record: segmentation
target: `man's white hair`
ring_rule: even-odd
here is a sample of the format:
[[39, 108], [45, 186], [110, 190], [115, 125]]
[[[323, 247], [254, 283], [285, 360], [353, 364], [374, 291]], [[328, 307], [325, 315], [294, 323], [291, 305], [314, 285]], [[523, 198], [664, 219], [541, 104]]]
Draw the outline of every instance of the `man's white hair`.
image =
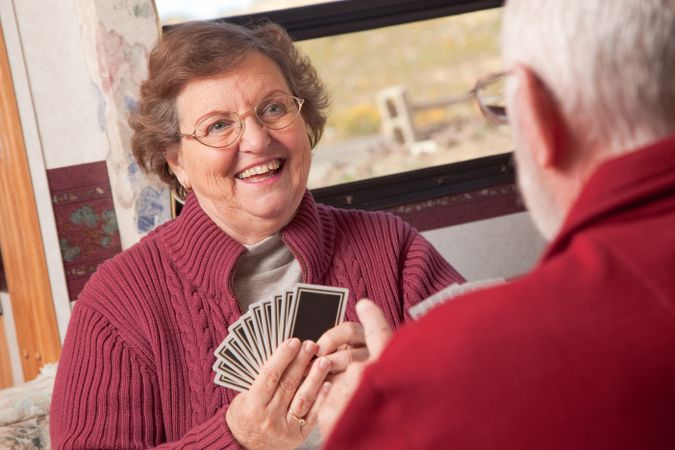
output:
[[576, 138], [586, 145], [597, 145], [614, 154], [630, 150], [675, 132], [675, 0], [508, 0], [504, 11], [502, 39], [504, 61], [507, 66], [518, 63], [529, 66], [552, 92], [561, 107], [564, 117]]

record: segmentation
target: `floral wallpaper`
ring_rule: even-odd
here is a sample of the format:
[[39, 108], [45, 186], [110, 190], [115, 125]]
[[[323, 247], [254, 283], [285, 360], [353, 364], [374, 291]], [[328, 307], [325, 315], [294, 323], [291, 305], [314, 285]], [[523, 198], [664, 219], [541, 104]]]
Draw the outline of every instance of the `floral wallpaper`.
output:
[[122, 248], [107, 169], [105, 161], [49, 170], [47, 172], [62, 258], [64, 266], [70, 300], [75, 300], [89, 277], [104, 260], [120, 252]]

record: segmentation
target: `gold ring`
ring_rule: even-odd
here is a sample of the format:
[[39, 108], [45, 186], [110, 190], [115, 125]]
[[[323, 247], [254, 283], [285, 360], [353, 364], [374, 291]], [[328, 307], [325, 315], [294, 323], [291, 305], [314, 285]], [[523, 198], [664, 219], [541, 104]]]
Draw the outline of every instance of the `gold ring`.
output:
[[303, 418], [297, 417], [290, 409], [288, 412], [294, 420], [298, 423], [300, 427], [303, 427], [306, 423], [305, 419]]

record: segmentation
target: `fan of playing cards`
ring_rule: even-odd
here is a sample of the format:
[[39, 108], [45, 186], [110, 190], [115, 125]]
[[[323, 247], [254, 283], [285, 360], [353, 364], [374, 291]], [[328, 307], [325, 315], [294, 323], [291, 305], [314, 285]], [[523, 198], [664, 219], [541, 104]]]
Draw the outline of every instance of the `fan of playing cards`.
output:
[[318, 285], [304, 284], [297, 284], [294, 288], [272, 298], [259, 301], [250, 305], [249, 310], [228, 328], [229, 334], [215, 351], [216, 361], [213, 368], [216, 373], [214, 380], [216, 384], [242, 392], [248, 390], [264, 364], [276, 348], [288, 338], [297, 337], [302, 341], [307, 340], [317, 341], [324, 332], [343, 321], [349, 293], [348, 289]]

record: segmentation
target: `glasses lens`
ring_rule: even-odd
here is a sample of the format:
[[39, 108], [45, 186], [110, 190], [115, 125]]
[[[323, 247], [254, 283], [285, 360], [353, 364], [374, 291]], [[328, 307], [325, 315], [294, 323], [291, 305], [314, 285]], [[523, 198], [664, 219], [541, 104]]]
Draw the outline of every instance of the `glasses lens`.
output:
[[267, 128], [274, 130], [279, 130], [290, 126], [296, 119], [299, 115], [300, 110], [302, 106], [303, 100], [289, 95], [277, 95], [267, 98], [260, 102], [256, 108], [256, 114], [261, 123]]
[[507, 123], [507, 113], [505, 101], [505, 76], [500, 75], [485, 80], [479, 83], [476, 89], [476, 96], [482, 111], [488, 119], [496, 123]]
[[240, 118], [236, 113], [230, 112], [226, 113], [219, 113], [208, 117], [198, 124], [195, 134], [196, 139], [205, 145], [218, 148], [227, 146], [237, 140], [242, 128], [242, 122]]

